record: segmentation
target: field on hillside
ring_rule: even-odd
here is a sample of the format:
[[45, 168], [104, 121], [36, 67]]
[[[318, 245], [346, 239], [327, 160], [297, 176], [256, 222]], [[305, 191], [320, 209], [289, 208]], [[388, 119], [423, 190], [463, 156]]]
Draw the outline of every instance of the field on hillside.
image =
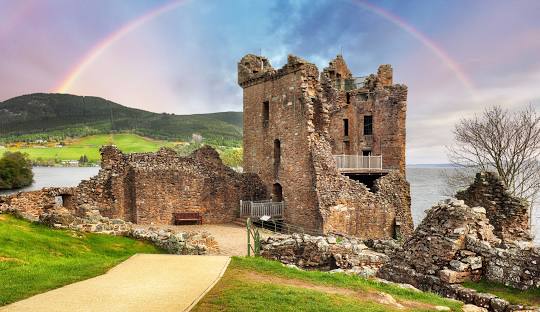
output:
[[4, 214], [0, 214], [0, 306], [55, 288], [102, 274], [112, 267], [136, 253], [163, 253], [148, 243], [127, 238], [101, 234], [88, 234], [65, 230], [53, 230], [43, 225], [35, 224]]
[[86, 155], [89, 162], [96, 162], [100, 160], [99, 148], [103, 145], [114, 144], [121, 150], [126, 153], [141, 152], [150, 152], [157, 151], [160, 147], [165, 146], [172, 147], [180, 142], [171, 142], [146, 138], [135, 134], [123, 133], [121, 134], [109, 134], [95, 135], [64, 141], [65, 145], [60, 147], [58, 143], [30, 144], [17, 143], [8, 145], [4, 150], [26, 152], [32, 161], [40, 163], [58, 160], [59, 161], [79, 160], [81, 156]]
[[[197, 148], [203, 145], [199, 143], [190, 143], [159, 140], [149, 138], [130, 133], [120, 133], [116, 134], [104, 134], [87, 136], [79, 138], [69, 139], [61, 142], [44, 142], [38, 143], [14, 142], [0, 148], [0, 156], [6, 151], [26, 153], [35, 165], [49, 166], [60, 165], [64, 162], [71, 161], [78, 161], [82, 156], [86, 156], [88, 164], [95, 164], [100, 161], [100, 155], [99, 150], [101, 146], [112, 144], [116, 145], [122, 152], [127, 153], [154, 152], [164, 146], [174, 148], [180, 155], [185, 156], [189, 154]], [[234, 147], [241, 144], [240, 140], [235, 142], [232, 146], [223, 146], [211, 144], [219, 153], [224, 163], [229, 166], [234, 167], [242, 167], [242, 162], [243, 152], [241, 147]]]

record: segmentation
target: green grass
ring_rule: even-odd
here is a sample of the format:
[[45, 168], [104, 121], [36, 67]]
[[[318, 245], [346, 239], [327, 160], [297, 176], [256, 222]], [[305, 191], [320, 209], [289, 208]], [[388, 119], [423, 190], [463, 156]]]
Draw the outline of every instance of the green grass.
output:
[[[224, 277], [212, 291], [200, 302], [195, 311], [212, 311], [216, 309], [222, 311], [255, 311], [259, 310], [272, 311], [393, 311], [391, 306], [385, 305], [366, 299], [371, 294], [383, 292], [392, 295], [397, 301], [409, 303], [404, 311], [428, 311], [439, 305], [448, 307], [455, 311], [461, 311], [461, 303], [453, 300], [446, 299], [432, 293], [418, 292], [355, 276], [338, 273], [333, 274], [315, 271], [305, 271], [284, 267], [281, 263], [260, 258], [246, 258], [234, 257]], [[318, 287], [342, 290], [335, 293], [319, 291]], [[254, 273], [258, 274], [257, 278], [243, 278]], [[292, 285], [282, 282], [282, 278], [294, 282]], [[351, 291], [360, 295], [350, 296]], [[303, 283], [311, 287], [302, 286]], [[299, 285], [294, 288], [294, 283]], [[280, 279], [272, 281], [272, 278]]]
[[356, 311], [400, 311], [396, 309], [391, 309], [384, 305], [370, 302], [364, 302], [340, 295], [330, 295], [317, 291], [288, 286], [266, 283], [255, 283], [236, 280], [229, 283], [228, 288], [221, 292], [218, 296], [214, 296], [211, 303], [204, 303], [197, 307], [194, 311], [286, 311], [294, 312], [299, 311], [333, 311], [337, 312]]
[[463, 286], [485, 293], [489, 293], [500, 297], [508, 301], [512, 304], [516, 304], [536, 306], [540, 306], [540, 288], [536, 288], [527, 290], [521, 290], [506, 286], [502, 284], [488, 281], [482, 280], [478, 282], [466, 281]]
[[55, 288], [102, 274], [112, 267], [136, 253], [161, 253], [162, 251], [147, 243], [123, 237], [97, 234], [85, 234], [77, 232], [64, 230], [54, 230], [39, 224], [35, 224], [4, 214], [0, 214], [0, 306]]
[[27, 153], [32, 161], [43, 160], [77, 160], [83, 155], [87, 155], [89, 162], [96, 162], [100, 160], [99, 148], [103, 145], [114, 144], [121, 150], [126, 153], [141, 152], [152, 152], [156, 151], [163, 146], [173, 146], [175, 142], [156, 140], [143, 137], [135, 134], [125, 133], [119, 134], [110, 134], [94, 135], [80, 138], [72, 141], [68, 141], [66, 146], [62, 147], [56, 147], [52, 146], [42, 147], [35, 146], [27, 147], [10, 147], [5, 150]]

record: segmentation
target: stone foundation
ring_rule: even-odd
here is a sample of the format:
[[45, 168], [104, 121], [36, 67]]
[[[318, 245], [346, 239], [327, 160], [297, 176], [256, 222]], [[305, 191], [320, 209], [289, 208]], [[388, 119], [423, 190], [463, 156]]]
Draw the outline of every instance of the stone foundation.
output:
[[283, 235], [273, 236], [261, 241], [261, 255], [266, 258], [282, 262], [283, 264], [292, 265], [305, 269], [315, 269], [338, 272], [348, 272], [360, 275], [365, 277], [374, 275], [380, 267], [388, 261], [388, 256], [383, 253], [376, 252], [370, 249], [360, 240], [353, 238], [330, 236], [313, 236], [302, 234], [293, 234], [291, 235]]

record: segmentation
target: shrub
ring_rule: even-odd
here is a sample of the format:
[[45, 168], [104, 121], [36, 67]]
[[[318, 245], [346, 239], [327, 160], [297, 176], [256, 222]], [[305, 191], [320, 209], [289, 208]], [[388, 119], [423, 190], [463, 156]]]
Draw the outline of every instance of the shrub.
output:
[[11, 189], [18, 188], [30, 185], [33, 181], [32, 165], [30, 160], [27, 155], [20, 152], [6, 152], [0, 160], [0, 189]]

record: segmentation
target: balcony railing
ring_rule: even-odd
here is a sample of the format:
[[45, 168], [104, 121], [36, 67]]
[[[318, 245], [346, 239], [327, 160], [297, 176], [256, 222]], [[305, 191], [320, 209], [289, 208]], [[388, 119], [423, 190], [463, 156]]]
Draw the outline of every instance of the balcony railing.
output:
[[371, 169], [376, 170], [374, 169], [382, 170], [382, 155], [376, 156], [349, 155], [334, 155], [336, 163], [338, 169], [342, 170], [346, 170]]
[[272, 202], [271, 200], [255, 201], [246, 201], [240, 200], [240, 217], [252, 217], [259, 218], [264, 216], [277, 217], [282, 217], [285, 206], [285, 202]]

